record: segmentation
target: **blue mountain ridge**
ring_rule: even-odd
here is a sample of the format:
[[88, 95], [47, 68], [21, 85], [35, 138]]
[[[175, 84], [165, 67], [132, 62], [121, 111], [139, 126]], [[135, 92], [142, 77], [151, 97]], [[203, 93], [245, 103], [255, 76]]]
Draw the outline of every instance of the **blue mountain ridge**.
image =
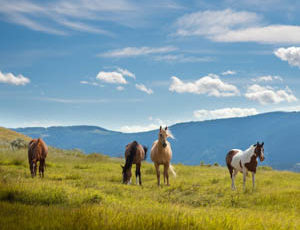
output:
[[[263, 164], [272, 166], [272, 168], [299, 171], [300, 153], [300, 112], [273, 112], [247, 117], [211, 120], [205, 121], [196, 121], [176, 124], [169, 127], [176, 139], [170, 139], [173, 151], [173, 157], [172, 162], [193, 165], [198, 165], [202, 160], [206, 163], [214, 163], [225, 164], [225, 157], [228, 151], [233, 148], [245, 149], [259, 141], [265, 141], [265, 155], [266, 159]], [[34, 138], [41, 137], [45, 140], [47, 144], [58, 148], [69, 149], [77, 148], [87, 153], [100, 152], [113, 157], [123, 156], [125, 147], [131, 141], [136, 140], [140, 143], [149, 147], [149, 152], [152, 144], [158, 137], [158, 130], [136, 133], [125, 133], [112, 131], [96, 126], [60, 126], [47, 128], [39, 127], [18, 128], [14, 130]], [[148, 153], [148, 161], [150, 158]]]

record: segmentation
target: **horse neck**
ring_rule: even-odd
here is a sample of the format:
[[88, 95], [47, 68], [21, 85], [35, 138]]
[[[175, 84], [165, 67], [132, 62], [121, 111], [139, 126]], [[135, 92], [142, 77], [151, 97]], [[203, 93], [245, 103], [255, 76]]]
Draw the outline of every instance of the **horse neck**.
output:
[[247, 150], [243, 151], [243, 155], [248, 158], [249, 157], [250, 158], [253, 154], [254, 156], [254, 150], [255, 150], [254, 146], [250, 146]]

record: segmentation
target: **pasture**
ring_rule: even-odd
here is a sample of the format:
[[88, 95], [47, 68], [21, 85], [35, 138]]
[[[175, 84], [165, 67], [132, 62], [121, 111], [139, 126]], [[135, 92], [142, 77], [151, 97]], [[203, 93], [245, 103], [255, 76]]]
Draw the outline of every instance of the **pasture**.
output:
[[256, 190], [252, 191], [251, 176], [247, 177], [246, 192], [242, 188], [242, 174], [238, 174], [236, 181], [237, 191], [230, 190], [231, 182], [227, 168], [215, 166], [194, 166], [174, 165], [177, 177], [170, 176], [170, 186], [157, 186], [154, 164], [143, 162], [141, 170], [143, 186], [121, 184], [122, 178], [120, 165], [125, 159], [109, 158], [100, 154], [85, 155], [77, 150], [61, 150], [50, 147], [46, 163], [45, 176], [42, 180], [38, 177], [31, 179], [27, 158], [27, 149], [12, 151], [7, 145], [0, 145], [0, 222], [1, 230], [24, 229], [168, 229], [300, 229], [300, 174], [283, 171], [276, 171], [266, 167], [260, 167], [257, 172]]

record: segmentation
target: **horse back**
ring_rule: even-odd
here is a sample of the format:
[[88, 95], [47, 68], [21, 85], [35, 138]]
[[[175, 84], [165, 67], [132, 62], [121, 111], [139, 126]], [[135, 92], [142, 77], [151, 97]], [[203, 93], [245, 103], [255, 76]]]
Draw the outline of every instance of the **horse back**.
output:
[[48, 148], [44, 141], [43, 140], [39, 138], [40, 139], [34, 139], [29, 142], [28, 149], [28, 155], [29, 161], [36, 160], [45, 159], [47, 156], [48, 152]]

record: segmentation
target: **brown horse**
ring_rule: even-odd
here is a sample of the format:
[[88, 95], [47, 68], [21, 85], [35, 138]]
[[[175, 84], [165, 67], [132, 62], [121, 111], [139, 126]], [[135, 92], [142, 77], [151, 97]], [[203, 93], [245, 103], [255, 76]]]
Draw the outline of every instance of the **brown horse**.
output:
[[126, 146], [125, 155], [126, 163], [125, 161], [125, 166], [120, 165], [122, 166], [123, 182], [124, 184], [128, 184], [131, 183], [131, 176], [132, 176], [131, 172], [132, 164], [136, 164], [136, 184], [138, 184], [138, 180], [139, 180], [139, 184], [142, 185], [141, 174], [140, 170], [141, 166], [141, 162], [146, 159], [147, 147], [143, 146], [139, 144], [135, 141], [133, 141]]
[[158, 187], [160, 184], [160, 172], [159, 167], [161, 164], [164, 165], [164, 184], [166, 179], [167, 181], [167, 185], [169, 185], [169, 177], [168, 168], [176, 178], [176, 174], [174, 170], [174, 169], [170, 163], [172, 156], [172, 151], [171, 146], [167, 139], [169, 137], [173, 138], [172, 134], [171, 133], [166, 126], [164, 130], [160, 125], [160, 129], [158, 139], [153, 144], [151, 151], [151, 159], [154, 163], [156, 170]]
[[36, 176], [37, 168], [37, 162], [40, 161], [39, 168], [39, 173], [40, 177], [44, 177], [45, 160], [47, 156], [48, 152], [48, 150], [47, 146], [44, 141], [40, 138], [36, 139], [31, 140], [28, 146], [28, 157], [30, 168], [31, 173], [32, 177]]

